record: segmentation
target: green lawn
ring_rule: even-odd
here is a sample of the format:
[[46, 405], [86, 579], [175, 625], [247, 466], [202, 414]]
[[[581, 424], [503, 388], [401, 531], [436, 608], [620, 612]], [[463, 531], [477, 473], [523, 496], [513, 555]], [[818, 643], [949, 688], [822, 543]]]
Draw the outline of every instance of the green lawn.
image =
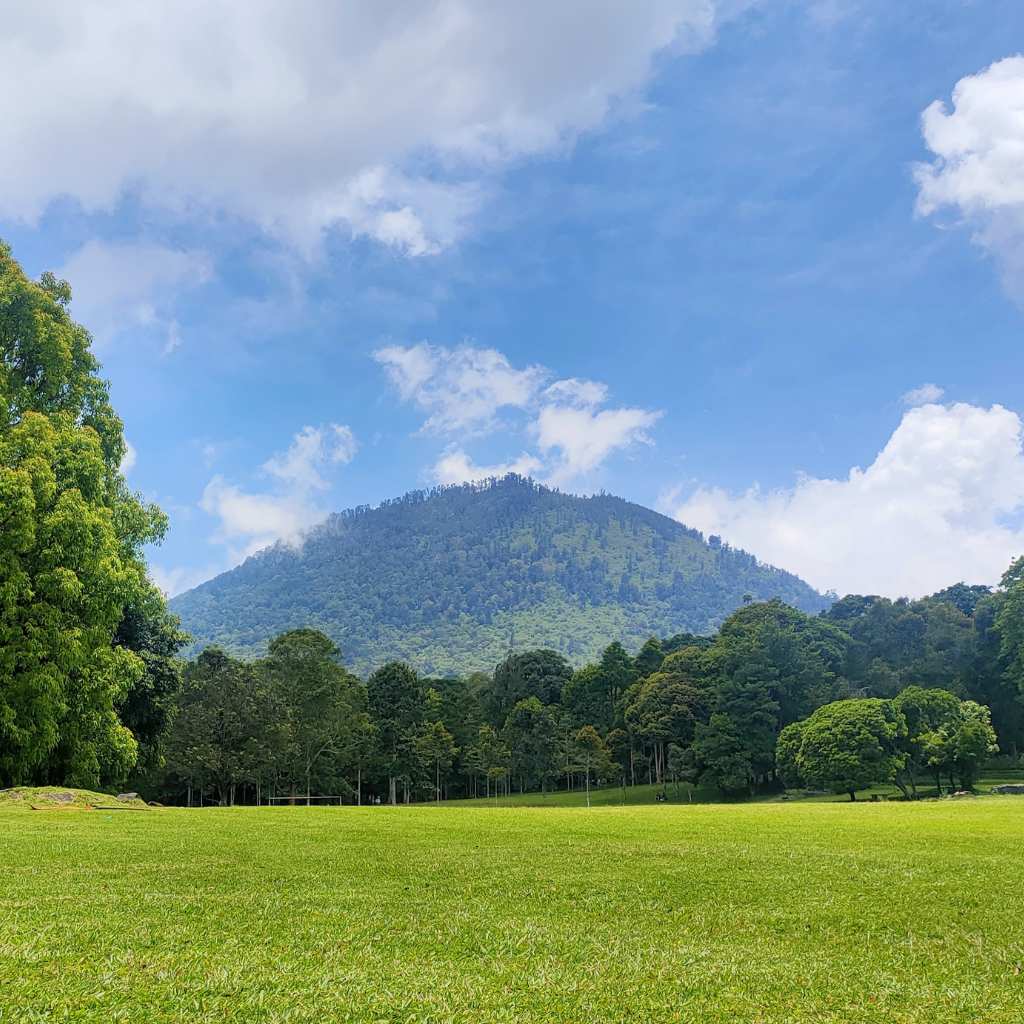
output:
[[545, 810], [459, 807], [157, 810], [135, 813], [0, 808], [0, 1023], [51, 1021], [134, 1022], [487, 1022], [885, 1022], [1018, 1024], [1024, 1016], [1024, 924], [1019, 890], [1024, 847], [1024, 798], [992, 798], [910, 804], [775, 803]]

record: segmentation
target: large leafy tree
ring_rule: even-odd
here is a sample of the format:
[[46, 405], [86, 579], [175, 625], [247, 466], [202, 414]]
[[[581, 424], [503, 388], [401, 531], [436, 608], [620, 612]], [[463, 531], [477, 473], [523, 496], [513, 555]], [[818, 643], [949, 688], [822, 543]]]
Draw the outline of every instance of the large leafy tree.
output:
[[257, 781], [266, 767], [283, 749], [285, 740], [281, 712], [253, 664], [235, 659], [217, 648], [207, 648], [185, 671], [179, 707], [167, 739], [165, 755], [168, 773], [188, 790], [190, 803], [194, 793], [212, 789], [220, 803], [234, 804], [238, 786]]
[[1000, 651], [1005, 667], [1006, 675], [1016, 689], [1020, 697], [1024, 699], [1024, 556], [1015, 560], [1003, 575], [1001, 582], [1001, 592], [1002, 600], [995, 618], [995, 625], [1000, 638]]
[[[318, 773], [338, 779], [342, 770], [357, 763], [362, 736], [368, 724], [362, 710], [363, 687], [339, 662], [340, 652], [331, 640], [317, 630], [305, 628], [286, 632], [270, 642], [267, 656], [260, 665], [287, 725], [286, 761], [288, 773], [295, 782], [302, 782], [308, 803], [314, 776]], [[337, 770], [324, 772], [328, 762]]]
[[496, 726], [502, 726], [508, 714], [519, 701], [535, 696], [544, 704], [553, 704], [560, 700], [562, 689], [572, 675], [572, 669], [566, 658], [554, 650], [541, 649], [511, 654], [494, 669], [489, 710], [492, 722]]
[[498, 795], [499, 783], [506, 781], [511, 753], [491, 725], [485, 724], [480, 726], [476, 740], [467, 753], [466, 763], [470, 770], [482, 774], [485, 779], [485, 796]]
[[544, 706], [536, 696], [517, 703], [507, 718], [502, 734], [502, 740], [510, 752], [512, 776], [519, 779], [521, 786], [546, 790], [548, 782], [558, 775], [558, 710], [556, 706]]
[[388, 799], [391, 804], [397, 804], [397, 783], [400, 778], [408, 780], [417, 767], [418, 762], [416, 742], [425, 711], [425, 698], [418, 675], [412, 668], [400, 662], [389, 662], [372, 673], [367, 682], [368, 711], [377, 735], [377, 751], [382, 769], [388, 784]]
[[669, 672], [658, 672], [645, 679], [636, 689], [633, 698], [626, 707], [625, 719], [630, 733], [650, 748], [653, 758], [655, 782], [662, 783], [666, 775], [668, 747], [673, 744], [682, 747], [688, 746], [693, 740], [695, 726], [703, 711], [702, 694], [686, 677]]
[[68, 315], [69, 287], [47, 274], [38, 285], [30, 281], [0, 242], [0, 784], [50, 781], [91, 786], [123, 777], [137, 761], [137, 741], [118, 718], [117, 709], [146, 673], [142, 657], [113, 639], [127, 607], [144, 600], [148, 587], [141, 546], [160, 537], [166, 525], [161, 512], [130, 494], [119, 468], [126, 450], [121, 426], [90, 350], [90, 335]]
[[916, 794], [916, 775], [928, 773], [935, 779], [937, 791], [941, 793], [943, 775], [948, 779], [951, 789], [958, 783], [965, 788], [972, 787], [984, 762], [998, 750], [996, 734], [992, 726], [990, 709], [973, 701], [962, 701], [953, 694], [943, 690], [908, 687], [893, 700], [893, 705], [902, 715], [907, 725], [904, 747], [906, 758], [906, 771], [911, 795]]
[[591, 780], [609, 779], [617, 773], [620, 766], [613, 761], [609, 749], [602, 738], [594, 727], [586, 724], [574, 736], [575, 765], [584, 774], [587, 806], [591, 806]]
[[587, 664], [573, 672], [571, 678], [566, 682], [561, 695], [561, 708], [568, 720], [578, 728], [586, 724], [590, 724], [606, 729], [610, 727], [612, 717], [609, 712], [609, 704], [605, 678], [598, 664]]
[[818, 708], [809, 718], [783, 733], [779, 752], [781, 772], [790, 779], [797, 776], [809, 785], [822, 787], [837, 793], [848, 793], [852, 801], [856, 799], [856, 791], [876, 783], [893, 781], [903, 768], [905, 756], [901, 751], [901, 740], [906, 732], [906, 723], [901, 713], [888, 701], [876, 698], [861, 698], [836, 701]]
[[656, 637], [652, 636], [645, 641], [634, 661], [635, 676], [642, 678], [654, 673], [660, 669], [665, 656], [661, 641]]
[[[1004, 592], [983, 597], [974, 608], [975, 651], [967, 691], [971, 699], [989, 707], [1001, 751], [1015, 759], [1024, 745], [1024, 701], [1014, 672], [1004, 671], [1003, 640], [998, 623], [999, 615], [1007, 598]], [[1009, 642], [1005, 647], [1006, 654], [1012, 657], [1015, 645]]]
[[416, 738], [416, 749], [423, 766], [432, 778], [434, 798], [438, 802], [442, 797], [442, 786], [458, 752], [452, 735], [440, 719], [433, 719], [425, 722]]
[[945, 690], [933, 688], [929, 689], [915, 686], [904, 689], [893, 700], [893, 705], [906, 721], [906, 731], [902, 745], [905, 755], [904, 770], [896, 781], [908, 796], [916, 796], [916, 782], [919, 775], [930, 770], [935, 774], [935, 758], [939, 747], [945, 748], [938, 768], [944, 767], [947, 756], [945, 750], [946, 738], [954, 732], [960, 715], [961, 701], [953, 694]]
[[132, 733], [138, 745], [138, 760], [132, 775], [132, 782], [151, 789], [163, 765], [163, 748], [181, 687], [183, 663], [177, 653], [188, 640], [176, 617], [167, 611], [163, 596], [155, 586], [149, 586], [126, 607], [114, 636], [114, 644], [137, 654], [143, 664], [143, 671], [119, 707], [119, 715], [122, 722]]

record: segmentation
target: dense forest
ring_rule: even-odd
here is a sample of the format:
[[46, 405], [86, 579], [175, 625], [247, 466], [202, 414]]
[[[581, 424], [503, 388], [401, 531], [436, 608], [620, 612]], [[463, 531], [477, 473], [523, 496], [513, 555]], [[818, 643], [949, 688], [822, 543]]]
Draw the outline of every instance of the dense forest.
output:
[[280, 544], [247, 560], [243, 565], [175, 599], [170, 605], [200, 648], [212, 643], [235, 654], [262, 654], [271, 636], [306, 625], [321, 630], [342, 649], [354, 670], [365, 673], [389, 658], [400, 658], [426, 674], [487, 670], [510, 648], [551, 647], [577, 666], [596, 656], [612, 636], [634, 651], [652, 634], [663, 636], [681, 630], [710, 634], [745, 599], [779, 599], [808, 612], [823, 610], [830, 602], [799, 579], [648, 509], [605, 494], [586, 498], [557, 492], [515, 475], [500, 480], [446, 487], [335, 515], [310, 533], [299, 550]]
[[245, 661], [211, 647], [186, 667], [179, 705], [162, 748], [163, 769], [149, 780], [166, 800], [253, 800], [271, 795], [331, 793], [347, 800], [427, 800], [524, 790], [684, 781], [714, 786], [724, 796], [742, 796], [797, 785], [851, 793], [875, 782], [893, 782], [911, 798], [923, 780], [939, 791], [971, 786], [982, 766], [996, 754], [1016, 765], [1024, 743], [1024, 564], [1013, 564], [998, 590], [959, 584], [918, 602], [849, 595], [819, 615], [809, 615], [778, 601], [748, 603], [729, 617], [712, 637], [685, 633], [647, 640], [635, 656], [614, 640], [597, 660], [574, 669], [556, 650], [512, 651], [488, 673], [440, 677], [422, 676], [404, 662], [387, 662], [362, 681], [345, 669], [331, 640], [313, 629], [292, 630], [273, 640], [265, 658]]

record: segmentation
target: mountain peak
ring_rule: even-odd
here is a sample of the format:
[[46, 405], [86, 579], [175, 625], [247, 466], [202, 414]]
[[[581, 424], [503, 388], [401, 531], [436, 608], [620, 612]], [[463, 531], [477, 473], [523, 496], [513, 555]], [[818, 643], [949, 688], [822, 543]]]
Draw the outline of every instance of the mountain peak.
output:
[[402, 658], [428, 674], [488, 670], [506, 654], [513, 636], [515, 648], [552, 647], [578, 663], [593, 657], [614, 637], [636, 648], [650, 635], [712, 631], [749, 595], [756, 599], [780, 598], [806, 611], [819, 611], [830, 603], [803, 581], [652, 510], [604, 492], [582, 498], [511, 473], [505, 477], [411, 492], [373, 507], [361, 506], [335, 514], [308, 532], [300, 546], [276, 545], [171, 602], [199, 646], [215, 643], [241, 653], [258, 654], [278, 631], [309, 625], [323, 630], [340, 646], [349, 664], [363, 672], [389, 658]]

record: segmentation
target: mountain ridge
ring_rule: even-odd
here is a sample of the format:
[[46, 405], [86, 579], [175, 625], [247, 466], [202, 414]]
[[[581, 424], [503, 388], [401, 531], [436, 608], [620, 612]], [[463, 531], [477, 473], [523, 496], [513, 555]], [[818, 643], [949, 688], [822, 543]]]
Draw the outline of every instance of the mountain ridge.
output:
[[402, 658], [428, 674], [489, 670], [512, 647], [552, 646], [578, 664], [594, 656], [612, 638], [636, 648], [649, 635], [712, 631], [749, 594], [756, 599], [778, 597], [808, 612], [823, 610], [831, 602], [799, 578], [646, 507], [603, 492], [586, 497], [567, 494], [512, 474], [483, 482], [443, 486], [336, 513], [307, 533], [298, 548], [279, 543], [250, 557], [239, 566], [171, 600], [171, 606], [200, 647], [214, 642], [240, 654], [258, 655], [276, 632], [306, 625], [321, 629], [339, 644], [349, 665], [362, 672], [389, 658]]

